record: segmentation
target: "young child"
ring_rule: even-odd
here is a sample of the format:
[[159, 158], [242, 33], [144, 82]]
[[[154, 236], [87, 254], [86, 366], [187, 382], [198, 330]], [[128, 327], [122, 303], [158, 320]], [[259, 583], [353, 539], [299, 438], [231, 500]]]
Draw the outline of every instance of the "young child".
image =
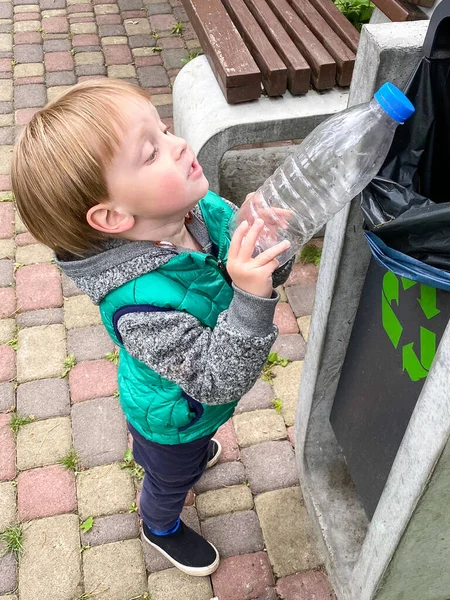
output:
[[264, 224], [261, 219], [239, 225], [230, 242], [229, 224], [236, 208], [208, 190], [208, 183], [187, 141], [170, 133], [144, 91], [121, 81], [104, 79], [77, 84], [35, 114], [24, 130], [15, 149], [12, 166], [13, 189], [21, 217], [32, 234], [55, 251], [58, 265], [99, 307], [104, 325], [120, 349], [119, 380], [120, 401], [132, 434], [134, 458], [145, 470], [140, 506], [144, 539], [186, 574], [201, 576], [214, 572], [220, 562], [217, 549], [179, 519], [186, 495], [207, 467], [218, 461], [221, 445], [211, 437], [230, 418], [239, 399], [255, 384], [278, 332], [272, 320], [278, 296], [272, 288], [286, 280], [291, 266], [280, 269], [276, 257], [290, 245], [285, 241], [252, 259], [256, 240]]

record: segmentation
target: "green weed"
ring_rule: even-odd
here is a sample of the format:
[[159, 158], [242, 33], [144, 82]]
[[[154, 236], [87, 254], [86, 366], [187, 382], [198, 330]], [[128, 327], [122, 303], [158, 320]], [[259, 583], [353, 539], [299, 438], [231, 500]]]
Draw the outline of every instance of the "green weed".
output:
[[305, 264], [313, 264], [318, 267], [320, 263], [322, 253], [322, 249], [317, 246], [313, 244], [309, 244], [303, 247], [300, 257], [300, 260]]
[[80, 530], [81, 530], [86, 533], [87, 532], [91, 529], [92, 529], [94, 522], [94, 518], [91, 516], [90, 515], [80, 526]]
[[203, 55], [203, 51], [198, 49], [194, 49], [189, 52], [189, 54], [188, 58], [184, 59], [181, 59], [181, 62], [185, 64], [189, 63], [192, 60], [197, 57], [201, 55]]
[[275, 376], [273, 371], [273, 367], [278, 365], [284, 367], [288, 365], [290, 361], [289, 359], [284, 359], [278, 356], [277, 352], [270, 352], [267, 360], [265, 365], [264, 365], [262, 373], [262, 377], [263, 381], [267, 381], [271, 384]]
[[183, 32], [184, 26], [182, 22], [178, 22], [172, 27], [171, 32], [173, 34], [180, 34]]
[[64, 359], [63, 366], [63, 370], [61, 374], [61, 378], [65, 378], [69, 373], [72, 368], [76, 365], [76, 361], [75, 356], [74, 354], [70, 354]]
[[117, 366], [119, 362], [119, 352], [117, 349], [113, 352], [110, 352], [105, 354], [106, 359], [107, 359]]
[[79, 458], [75, 449], [71, 448], [64, 458], [62, 458], [60, 462], [66, 469], [77, 473], [79, 470], [80, 463], [79, 462]]
[[13, 412], [9, 423], [10, 428], [16, 436], [18, 432], [23, 425], [31, 423], [34, 420], [30, 416], [26, 417], [22, 417], [15, 412]]
[[334, 2], [337, 7], [344, 15], [355, 27], [359, 31], [361, 31], [362, 25], [369, 22], [375, 6], [370, 0], [334, 0]]
[[282, 407], [283, 405], [282, 400], [279, 398], [274, 398], [272, 401], [273, 406], [275, 409], [275, 410], [279, 415], [281, 412]]
[[14, 525], [6, 528], [0, 535], [0, 541], [4, 543], [5, 553], [12, 552], [17, 559], [23, 551], [23, 531], [20, 525]]
[[120, 464], [121, 469], [126, 469], [130, 474], [133, 477], [140, 481], [144, 478], [144, 469], [139, 465], [135, 461], [131, 449], [127, 449], [124, 455], [124, 460]]

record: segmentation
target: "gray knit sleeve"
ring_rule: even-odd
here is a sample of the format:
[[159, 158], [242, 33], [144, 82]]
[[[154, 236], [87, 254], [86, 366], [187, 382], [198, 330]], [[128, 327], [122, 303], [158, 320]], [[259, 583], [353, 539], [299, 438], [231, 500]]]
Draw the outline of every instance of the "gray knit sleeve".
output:
[[235, 294], [228, 310], [221, 313], [214, 330], [204, 326], [197, 318], [183, 311], [175, 311], [125, 314], [119, 319], [118, 328], [127, 352], [164, 377], [178, 384], [191, 397], [204, 404], [221, 404], [239, 400], [253, 386], [261, 372], [277, 334], [277, 329], [273, 322], [274, 309], [279, 298], [275, 292], [272, 299], [258, 298], [235, 287]]

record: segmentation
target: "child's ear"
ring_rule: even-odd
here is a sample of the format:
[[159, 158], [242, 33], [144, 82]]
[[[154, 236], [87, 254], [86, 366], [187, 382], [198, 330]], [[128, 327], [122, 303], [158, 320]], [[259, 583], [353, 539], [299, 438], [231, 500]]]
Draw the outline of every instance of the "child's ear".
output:
[[90, 226], [97, 230], [110, 235], [116, 235], [130, 230], [135, 225], [135, 220], [133, 216], [107, 206], [106, 204], [98, 204], [89, 209], [87, 213], [86, 218]]

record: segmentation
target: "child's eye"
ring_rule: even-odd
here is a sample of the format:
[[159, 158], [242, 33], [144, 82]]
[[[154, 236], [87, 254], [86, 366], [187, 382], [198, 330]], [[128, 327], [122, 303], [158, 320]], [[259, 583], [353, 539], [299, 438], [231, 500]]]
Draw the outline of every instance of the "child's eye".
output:
[[155, 148], [151, 155], [146, 159], [145, 164], [151, 164], [156, 159], [158, 151], [159, 150]]

